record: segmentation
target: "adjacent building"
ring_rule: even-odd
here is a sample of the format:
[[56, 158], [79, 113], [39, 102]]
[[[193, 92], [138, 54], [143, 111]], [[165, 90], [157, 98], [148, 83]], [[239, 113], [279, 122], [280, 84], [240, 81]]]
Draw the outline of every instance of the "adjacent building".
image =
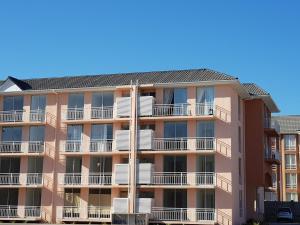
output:
[[[281, 171], [280, 178], [281, 176], [280, 182], [281, 186], [280, 201], [298, 201], [299, 191], [299, 184], [298, 186], [299, 180], [298, 176], [299, 170], [299, 148], [300, 116], [276, 116], [272, 118], [273, 123], [277, 123], [280, 128], [280, 150], [282, 161]], [[272, 180], [276, 180], [275, 174]]]
[[280, 167], [278, 152], [278, 133], [271, 125], [271, 112], [278, 112], [276, 105], [269, 94], [254, 84], [241, 84], [237, 78], [207, 69], [167, 71], [121, 74], [32, 79], [21, 80], [10, 77], [0, 83], [0, 221], [42, 221], [54, 223], [66, 222], [132, 224], [164, 223], [171, 224], [241, 224], [248, 218], [259, 217], [263, 212], [263, 202], [269, 195], [273, 196], [280, 192], [279, 186], [272, 183], [272, 170], [277, 174]]

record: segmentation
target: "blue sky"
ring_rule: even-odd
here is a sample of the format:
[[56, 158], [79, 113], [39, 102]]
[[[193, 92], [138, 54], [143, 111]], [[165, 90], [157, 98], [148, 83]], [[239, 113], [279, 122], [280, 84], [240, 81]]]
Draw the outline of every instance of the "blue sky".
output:
[[126, 72], [196, 68], [209, 68], [239, 77], [242, 82], [254, 82], [270, 92], [281, 110], [281, 114], [300, 114], [300, 98], [298, 93], [300, 80], [300, 1], [295, 0], [283, 1], [274, 0], [244, 1], [165, 0], [137, 1], [63, 0], [25, 1], [1, 0], [0, 5], [0, 79], [5, 79], [8, 74], [21, 78]]

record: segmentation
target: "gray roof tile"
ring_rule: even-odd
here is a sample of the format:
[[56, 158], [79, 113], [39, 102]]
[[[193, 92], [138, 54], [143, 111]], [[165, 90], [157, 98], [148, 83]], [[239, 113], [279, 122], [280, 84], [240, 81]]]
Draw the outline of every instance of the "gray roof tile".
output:
[[271, 95], [263, 89], [257, 85], [253, 83], [244, 83], [242, 84], [249, 94], [254, 96], [269, 95]]
[[300, 132], [300, 115], [296, 115], [294, 116], [273, 116], [272, 119], [273, 121], [277, 121], [280, 127], [280, 133], [287, 134], [293, 134], [298, 132], [299, 130]]

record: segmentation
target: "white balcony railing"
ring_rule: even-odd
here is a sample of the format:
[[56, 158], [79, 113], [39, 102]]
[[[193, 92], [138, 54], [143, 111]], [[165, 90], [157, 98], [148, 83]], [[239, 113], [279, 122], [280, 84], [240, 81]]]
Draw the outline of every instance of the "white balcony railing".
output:
[[211, 209], [191, 208], [169, 208], [161, 207], [163, 208], [156, 207], [152, 209], [151, 220], [158, 221], [175, 221], [192, 222], [209, 221], [214, 222], [216, 218], [215, 213], [215, 209]]
[[22, 110], [13, 110], [11, 111], [1, 111], [0, 114], [0, 122], [22, 122], [23, 120], [23, 115], [24, 111]]
[[89, 176], [89, 184], [92, 185], [111, 185], [112, 183], [112, 173], [100, 173], [102, 174], [96, 173], [90, 173]]
[[297, 188], [297, 184], [295, 183], [286, 183], [286, 188], [295, 189]]
[[30, 121], [35, 122], [44, 122], [45, 120], [45, 111], [43, 110], [31, 110], [30, 113]]
[[67, 140], [65, 143], [65, 152], [81, 152], [82, 150], [82, 144], [81, 140]]
[[112, 146], [113, 140], [108, 140], [108, 139], [106, 140], [91, 140], [90, 143], [90, 152], [111, 152], [112, 150]]
[[26, 186], [35, 185], [42, 185], [43, 183], [43, 175], [40, 173], [0, 173], [0, 185], [22, 185]]
[[213, 137], [201, 137], [191, 138], [183, 137], [181, 138], [156, 138], [155, 137], [153, 147], [154, 145], [154, 150], [168, 151], [168, 150], [172, 151], [176, 151], [176, 150], [180, 151], [185, 150], [214, 150], [216, 149], [216, 139]]
[[40, 153], [44, 152], [44, 145], [45, 145], [43, 141], [28, 141], [30, 142], [24, 141], [3, 141], [1, 142], [0, 143], [0, 153]]
[[189, 104], [185, 103], [181, 104], [155, 104], [153, 108], [153, 116], [159, 116], [157, 117], [164, 116], [185, 116], [190, 115]]
[[216, 184], [216, 177], [214, 172], [154, 172], [152, 176], [152, 180], [151, 183], [157, 185], [186, 185], [205, 186], [212, 186]]
[[75, 219], [79, 219], [83, 221], [103, 220], [108, 221], [111, 219], [111, 207], [95, 206], [89, 206], [85, 207], [79, 206], [58, 206], [57, 209], [57, 215], [58, 219], [66, 220]]
[[82, 183], [82, 177], [81, 173], [65, 173], [63, 177], [64, 177], [64, 181], [63, 184], [66, 185], [81, 185]]
[[20, 153], [21, 151], [21, 149], [22, 141], [3, 141], [1, 142], [0, 143], [0, 153]]
[[115, 107], [111, 106], [106, 106], [104, 107], [92, 107], [91, 110], [91, 119], [108, 119], [113, 118], [113, 108]]
[[83, 120], [84, 118], [84, 108], [68, 108], [66, 112], [66, 116], [65, 119], [68, 120]]
[[212, 104], [198, 103], [196, 105], [196, 115], [199, 116], [203, 116], [214, 115], [215, 112], [215, 108], [213, 102]]
[[0, 218], [5, 219], [13, 219], [22, 218], [31, 219], [29, 218], [35, 219], [36, 217], [36, 219], [41, 217], [41, 207], [39, 206], [25, 206], [7, 205], [2, 205], [4, 206], [0, 206]]

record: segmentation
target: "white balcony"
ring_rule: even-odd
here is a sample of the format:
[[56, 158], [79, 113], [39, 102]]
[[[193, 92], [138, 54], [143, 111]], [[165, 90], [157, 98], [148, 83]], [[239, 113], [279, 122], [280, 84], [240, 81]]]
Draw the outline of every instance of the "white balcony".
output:
[[30, 113], [29, 117], [30, 121], [35, 122], [44, 122], [46, 117], [45, 116], [45, 111], [41, 110], [31, 110]]
[[114, 107], [112, 106], [106, 106], [104, 107], [92, 107], [91, 110], [91, 119], [109, 119], [113, 118], [113, 111]]
[[295, 170], [297, 167], [297, 165], [295, 164], [285, 164], [285, 169], [290, 170]]
[[84, 108], [69, 108], [64, 111], [63, 112], [63, 118], [66, 120], [83, 120], [84, 118]]
[[90, 143], [90, 152], [110, 152], [112, 151], [113, 141], [114, 140], [105, 139], [107, 140], [91, 140]]
[[64, 144], [64, 146], [65, 152], [82, 152], [82, 141], [80, 140], [66, 140]]
[[0, 206], [0, 220], [25, 220], [23, 219], [30, 220], [36, 220], [41, 219], [41, 207], [39, 206], [20, 206], [10, 205], [6, 205], [4, 206]]
[[216, 139], [213, 137], [203, 137], [190, 138], [184, 137], [182, 138], [155, 138], [154, 141], [154, 145], [153, 143], [154, 149], [152, 150], [161, 151], [178, 151], [189, 150], [210, 151], [215, 151], [216, 147]]
[[22, 110], [13, 110], [11, 111], [1, 111], [0, 114], [0, 122], [22, 122], [23, 120], [23, 115], [24, 111]]
[[192, 208], [173, 208], [159, 207], [155, 207], [153, 208], [152, 209], [152, 213], [150, 219], [153, 221], [171, 221], [190, 222], [214, 224], [216, 217], [215, 209]]
[[197, 116], [211, 116], [215, 114], [215, 108], [214, 104], [197, 103], [195, 107], [196, 109], [195, 111]]
[[172, 116], [186, 116], [190, 115], [190, 105], [186, 103], [184, 104], [155, 104], [153, 108], [153, 116], [159, 117]]
[[286, 188], [293, 189], [297, 189], [297, 184], [295, 183], [286, 183]]
[[181, 185], [179, 186], [186, 185], [202, 187], [214, 187], [216, 183], [216, 177], [214, 172], [154, 172], [152, 176], [152, 184], [157, 185]]
[[30, 142], [24, 141], [4, 141], [0, 142], [0, 153], [43, 153], [45, 148], [45, 145], [43, 141], [28, 141]]
[[74, 220], [74, 219], [82, 221], [105, 221], [109, 222], [111, 219], [111, 207], [89, 206], [85, 207], [79, 206], [58, 206], [57, 209], [57, 219], [60, 220]]
[[69, 186], [92, 186], [111, 185], [112, 183], [112, 173], [108, 173], [104, 172], [105, 173], [89, 173], [88, 175], [84, 175], [80, 173], [62, 173], [58, 174], [59, 183], [60, 185]]
[[42, 174], [38, 173], [0, 173], [0, 185], [9, 186], [21, 185], [28, 186], [39, 186], [43, 185], [43, 178]]

